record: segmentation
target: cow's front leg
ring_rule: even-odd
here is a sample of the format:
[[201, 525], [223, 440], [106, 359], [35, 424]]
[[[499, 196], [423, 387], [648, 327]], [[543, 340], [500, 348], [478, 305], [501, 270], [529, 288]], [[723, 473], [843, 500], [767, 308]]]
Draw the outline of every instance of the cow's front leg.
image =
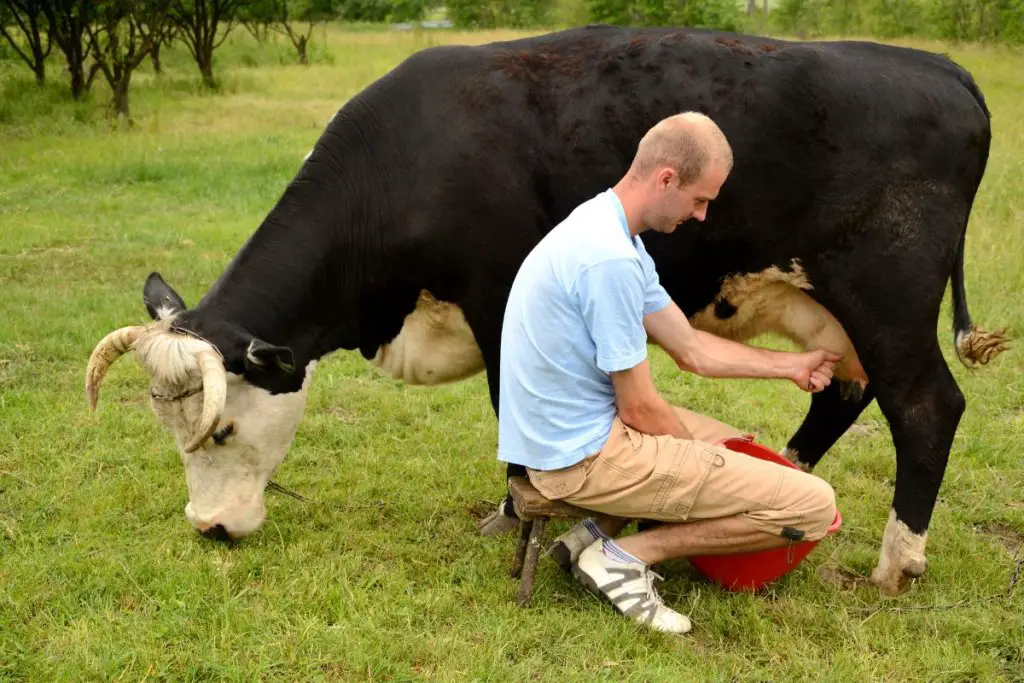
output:
[[[507, 486], [508, 479], [514, 476], [527, 476], [524, 466], [508, 463], [506, 470], [506, 488], [504, 497], [490, 514], [478, 522], [478, 531], [485, 536], [493, 536], [507, 533], [519, 527], [520, 521], [515, 512], [513, 502]], [[490, 399], [495, 417], [499, 415], [500, 384], [499, 379], [500, 355], [500, 331], [488, 337], [477, 331], [478, 338], [490, 339], [491, 343], [482, 343], [481, 348], [485, 363]]]
[[[478, 529], [482, 535], [489, 536], [504, 534], [519, 527], [520, 521], [515, 512], [511, 496], [506, 489], [505, 496], [496, 509], [478, 523]], [[506, 471], [506, 481], [513, 476], [527, 476], [524, 466], [508, 463]]]
[[879, 561], [871, 576], [872, 581], [884, 592], [895, 595], [907, 580], [922, 577], [927, 567], [925, 548], [928, 528], [945, 471], [954, 435], [965, 406], [965, 400], [943, 360], [937, 345], [925, 352], [932, 357], [927, 370], [917, 375], [917, 380], [891, 392], [879, 390], [878, 402], [891, 426], [896, 453], [897, 467], [893, 505], [883, 536]]

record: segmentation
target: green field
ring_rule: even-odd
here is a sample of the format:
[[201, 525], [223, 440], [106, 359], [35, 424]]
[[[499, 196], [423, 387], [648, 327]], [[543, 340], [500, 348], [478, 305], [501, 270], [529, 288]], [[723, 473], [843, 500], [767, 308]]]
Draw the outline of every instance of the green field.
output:
[[[0, 64], [0, 680], [419, 680], [1024, 681], [1024, 587], [1007, 592], [1024, 535], [1024, 358], [1014, 349], [983, 370], [969, 372], [953, 360], [948, 300], [936, 331], [968, 402], [931, 528], [928, 574], [894, 599], [853, 578], [871, 572], [890, 505], [896, 463], [887, 426], [876, 406], [868, 410], [816, 470], [836, 488], [845, 525], [772, 590], [755, 596], [726, 593], [699, 579], [683, 560], [664, 567], [663, 597], [694, 620], [693, 634], [678, 639], [635, 628], [543, 560], [530, 609], [514, 606], [516, 583], [507, 576], [516, 538], [482, 538], [474, 524], [502, 495], [503, 469], [495, 459], [496, 429], [483, 377], [445, 388], [410, 388], [381, 377], [356, 354], [338, 353], [320, 365], [299, 435], [275, 480], [307, 498], [307, 502], [268, 492], [268, 520], [261, 532], [231, 547], [200, 538], [183, 517], [186, 493], [179, 455], [148, 409], [145, 374], [127, 357], [111, 369], [96, 414], [88, 412], [82, 392], [85, 365], [93, 345], [112, 328], [145, 321], [140, 289], [149, 271], [158, 270], [193, 305], [270, 209], [335, 110], [406, 55], [436, 42], [483, 42], [510, 34], [317, 31], [311, 67], [294, 66], [284, 44], [261, 49], [243, 33], [234, 34], [219, 57], [220, 92], [205, 93], [185, 54], [171, 49], [159, 79], [146, 68], [132, 83], [133, 129], [114, 132], [104, 118], [105, 88], [98, 85], [88, 103], [70, 104], [55, 60], [47, 88], [38, 91], [21, 64]], [[974, 319], [1019, 337], [1024, 324], [1024, 54], [999, 48], [928, 46], [949, 53], [974, 73], [995, 115], [993, 152], [968, 232], [966, 271]], [[801, 421], [809, 399], [787, 383], [709, 380], [680, 375], [662, 353], [654, 352], [658, 386], [670, 400], [758, 433], [763, 442], [780, 449]]]

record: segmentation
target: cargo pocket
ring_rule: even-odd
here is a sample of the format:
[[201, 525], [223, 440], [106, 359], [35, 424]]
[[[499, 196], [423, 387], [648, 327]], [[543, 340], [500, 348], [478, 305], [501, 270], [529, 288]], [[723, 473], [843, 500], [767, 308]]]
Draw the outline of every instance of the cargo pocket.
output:
[[586, 459], [569, 467], [556, 470], [547, 471], [527, 469], [528, 476], [531, 482], [547, 500], [559, 500], [577, 493], [583, 486], [586, 480]]
[[693, 441], [688, 443], [688, 449], [692, 449], [688, 457], [693, 458], [697, 469], [695, 481], [689, 484], [687, 494], [675, 505], [675, 511], [684, 521], [688, 519], [691, 510], [702, 490], [710, 473], [715, 469], [723, 467], [725, 463], [723, 456], [716, 451], [715, 447], [699, 442]]

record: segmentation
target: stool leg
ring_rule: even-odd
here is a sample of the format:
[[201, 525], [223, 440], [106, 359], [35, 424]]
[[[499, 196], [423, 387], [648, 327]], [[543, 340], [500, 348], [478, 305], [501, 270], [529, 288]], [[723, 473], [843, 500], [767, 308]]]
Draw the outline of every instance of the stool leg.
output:
[[517, 598], [518, 606], [524, 606], [528, 604], [532, 595], [534, 580], [545, 528], [547, 520], [543, 518], [535, 519], [529, 538], [523, 570], [521, 583]]
[[511, 573], [511, 578], [520, 578], [524, 564], [524, 558], [527, 551], [528, 541], [534, 524], [533, 520], [522, 520], [520, 524], [520, 534], [515, 553], [514, 562]]

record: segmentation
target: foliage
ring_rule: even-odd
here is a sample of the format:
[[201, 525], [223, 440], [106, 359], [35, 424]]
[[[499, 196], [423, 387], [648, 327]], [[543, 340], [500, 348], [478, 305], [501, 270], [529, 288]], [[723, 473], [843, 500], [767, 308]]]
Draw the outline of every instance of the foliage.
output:
[[828, 35], [867, 35], [883, 38], [917, 36], [958, 41], [995, 41], [1011, 43], [1024, 43], [1024, 0], [782, 0], [770, 16], [773, 26], [784, 33], [809, 37]]
[[170, 17], [179, 37], [188, 48], [200, 71], [204, 85], [212, 89], [218, 85], [213, 73], [213, 53], [224, 42], [238, 19], [238, 9], [244, 5], [246, 0], [173, 0], [170, 10]]
[[167, 14], [170, 0], [99, 0], [96, 4], [96, 18], [87, 27], [92, 57], [106, 79], [112, 91], [111, 109], [116, 116], [128, 122], [130, 114], [128, 96], [128, 90], [132, 74], [142, 62], [165, 37], [169, 23]]
[[738, 5], [732, 0], [684, 0], [678, 3], [671, 0], [588, 0], [590, 18], [596, 22], [623, 25], [648, 26], [682, 26], [715, 28], [725, 30], [738, 30], [742, 24], [742, 17]]
[[488, 28], [505, 27], [520, 28], [547, 25], [553, 4], [552, 0], [449, 0], [446, 4], [449, 19], [458, 27], [475, 28]]
[[41, 86], [45, 85], [45, 61], [53, 46], [52, 36], [45, 28], [45, 18], [42, 9], [43, 0], [0, 0], [0, 33], [4, 38], [9, 48], [33, 71], [37, 85]]

